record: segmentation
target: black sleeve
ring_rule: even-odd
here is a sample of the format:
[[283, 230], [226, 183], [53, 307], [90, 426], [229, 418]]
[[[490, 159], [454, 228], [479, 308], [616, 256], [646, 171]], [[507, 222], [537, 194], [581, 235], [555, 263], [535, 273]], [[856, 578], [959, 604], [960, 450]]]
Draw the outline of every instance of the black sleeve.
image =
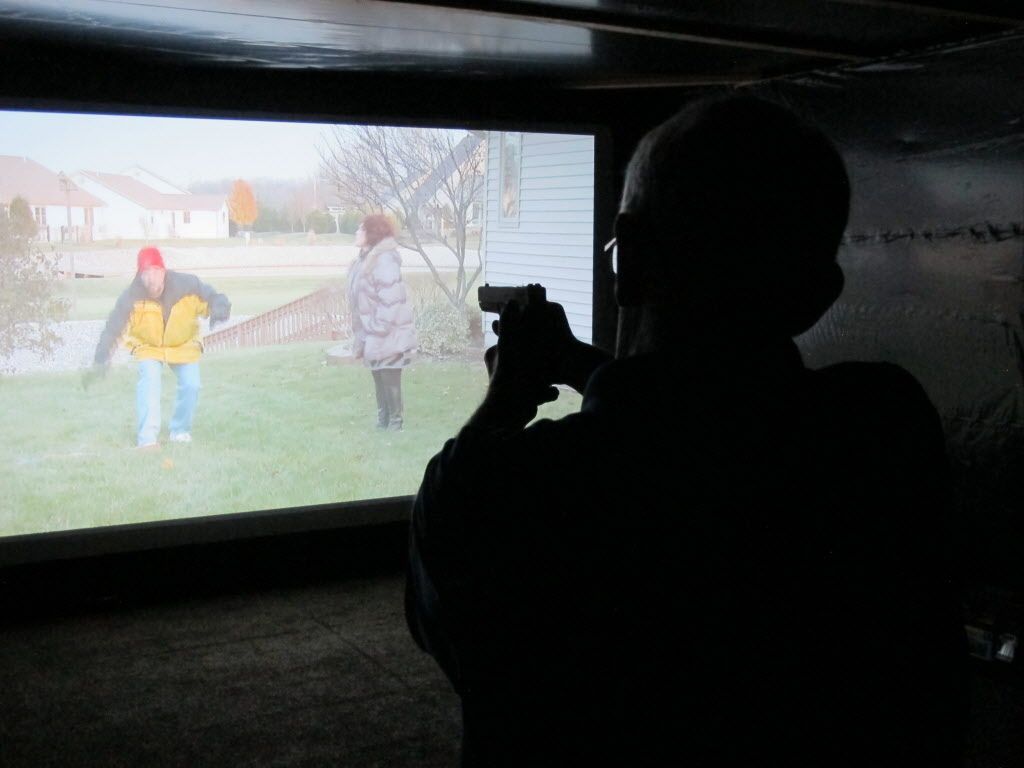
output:
[[201, 281], [197, 277], [195, 278], [196, 286], [195, 293], [208, 304], [210, 320], [214, 322], [222, 322], [228, 319], [230, 315], [231, 305], [226, 295], [218, 292], [211, 286]]
[[107, 364], [119, 339], [126, 327], [136, 298], [133, 284], [121, 294], [107, 320], [97, 345], [94, 357], [94, 364], [99, 365]]
[[197, 276], [187, 273], [169, 272], [168, 277], [170, 282], [166, 285], [163, 300], [166, 315], [168, 308], [183, 297], [190, 294], [195, 295], [207, 303], [209, 316], [212, 322], [223, 322], [230, 317], [231, 303], [224, 294], [219, 293], [211, 286], [201, 281]]

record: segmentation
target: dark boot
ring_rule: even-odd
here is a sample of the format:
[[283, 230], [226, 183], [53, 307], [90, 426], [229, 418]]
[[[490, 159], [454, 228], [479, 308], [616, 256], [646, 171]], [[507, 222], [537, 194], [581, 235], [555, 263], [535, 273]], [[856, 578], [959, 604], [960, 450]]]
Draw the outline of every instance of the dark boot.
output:
[[377, 428], [382, 430], [388, 428], [390, 417], [389, 403], [386, 380], [386, 375], [387, 371], [380, 370], [371, 371], [374, 383], [377, 406]]
[[387, 370], [388, 375], [384, 378], [389, 420], [387, 427], [390, 431], [401, 431], [403, 427], [403, 404], [401, 388], [401, 369]]

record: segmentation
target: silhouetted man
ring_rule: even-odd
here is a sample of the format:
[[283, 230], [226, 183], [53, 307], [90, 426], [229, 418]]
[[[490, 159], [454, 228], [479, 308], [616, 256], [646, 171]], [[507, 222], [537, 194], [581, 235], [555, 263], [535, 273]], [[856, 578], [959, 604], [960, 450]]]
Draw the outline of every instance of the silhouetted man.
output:
[[[840, 294], [844, 277], [834, 258], [847, 220], [850, 186], [840, 157], [826, 138], [780, 107], [750, 98], [731, 98], [691, 107], [645, 136], [630, 164], [617, 224], [616, 288], [621, 320], [615, 361], [573, 339], [560, 306], [509, 307], [501, 316], [497, 352], [489, 351], [490, 387], [477, 413], [429, 464], [415, 505], [406, 613], [415, 638], [441, 665], [462, 699], [464, 765], [563, 765], [953, 765], [958, 763], [964, 648], [961, 625], [952, 602], [943, 522], [948, 493], [943, 438], [937, 414], [914, 377], [894, 365], [850, 363], [809, 371], [791, 338], [812, 326]], [[580, 413], [527, 426], [557, 382], [584, 392]]]

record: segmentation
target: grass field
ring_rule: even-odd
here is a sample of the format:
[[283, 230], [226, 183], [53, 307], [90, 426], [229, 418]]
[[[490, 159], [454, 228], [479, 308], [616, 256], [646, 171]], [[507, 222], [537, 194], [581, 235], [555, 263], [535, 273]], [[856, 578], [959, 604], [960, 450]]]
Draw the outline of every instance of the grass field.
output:
[[[232, 302], [232, 313], [238, 315], [252, 315], [267, 311], [312, 292], [332, 281], [330, 276], [303, 276], [231, 277], [203, 278], [217, 290], [227, 295]], [[111, 311], [119, 295], [131, 281], [123, 277], [105, 277], [57, 282], [56, 296], [68, 300], [70, 304], [68, 320], [90, 320], [105, 319]], [[342, 281], [344, 277], [340, 276], [334, 282]]]
[[[248, 316], [267, 311], [308, 294], [330, 283], [343, 285], [345, 276], [340, 274], [336, 277], [326, 276], [258, 276], [252, 277], [230, 276], [204, 278], [211, 286], [230, 297], [233, 315]], [[93, 320], [106, 319], [118, 297], [131, 281], [122, 277], [105, 277], [56, 282], [55, 296], [67, 300], [69, 304], [68, 320]], [[409, 273], [403, 278], [413, 292], [430, 289], [433, 279], [428, 273]], [[474, 291], [468, 298], [476, 297]]]
[[[5, 414], [5, 439], [0, 447], [0, 476], [4, 490], [0, 503], [0, 536], [374, 498], [415, 493], [427, 461], [462, 424], [481, 399], [487, 381], [482, 365], [418, 361], [402, 374], [407, 426], [400, 434], [375, 430], [375, 403], [370, 375], [362, 366], [324, 366], [324, 342], [207, 354], [200, 367], [203, 383], [191, 445], [167, 444], [157, 453], [138, 452], [134, 447], [134, 365], [116, 368], [86, 393], [76, 372], [0, 377], [0, 408]], [[579, 396], [564, 391], [558, 402], [545, 406], [541, 415], [555, 417], [579, 408]], [[164, 430], [172, 407], [174, 378], [164, 371]]]

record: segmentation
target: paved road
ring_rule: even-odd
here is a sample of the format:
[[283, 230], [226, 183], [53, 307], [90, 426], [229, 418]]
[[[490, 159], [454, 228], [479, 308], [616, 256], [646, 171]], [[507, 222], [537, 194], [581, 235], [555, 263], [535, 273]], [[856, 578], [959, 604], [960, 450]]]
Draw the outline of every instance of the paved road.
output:
[[[230, 247], [185, 247], [163, 246], [161, 250], [168, 268], [212, 276], [222, 275], [243, 276], [297, 275], [341, 274], [358, 254], [356, 246], [264, 246], [254, 245]], [[135, 271], [136, 249], [109, 249], [96, 251], [79, 251], [74, 254], [74, 268], [78, 272], [108, 276], [132, 275]], [[450, 270], [457, 268], [457, 262], [453, 254], [443, 246], [427, 246], [427, 254], [439, 269]], [[404, 269], [411, 271], [428, 271], [422, 258], [416, 251], [401, 248]], [[471, 269], [477, 265], [476, 253], [471, 253], [467, 260]]]

